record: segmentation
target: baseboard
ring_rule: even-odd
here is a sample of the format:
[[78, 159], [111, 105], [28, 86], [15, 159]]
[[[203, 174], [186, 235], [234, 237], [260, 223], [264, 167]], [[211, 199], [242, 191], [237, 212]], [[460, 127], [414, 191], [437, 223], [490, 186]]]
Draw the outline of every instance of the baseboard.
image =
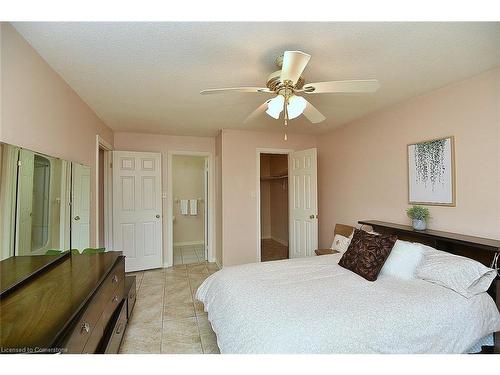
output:
[[203, 245], [204, 243], [204, 241], [187, 241], [183, 242], [176, 242], [172, 245], [175, 247], [176, 246], [186, 246], [199, 245]]

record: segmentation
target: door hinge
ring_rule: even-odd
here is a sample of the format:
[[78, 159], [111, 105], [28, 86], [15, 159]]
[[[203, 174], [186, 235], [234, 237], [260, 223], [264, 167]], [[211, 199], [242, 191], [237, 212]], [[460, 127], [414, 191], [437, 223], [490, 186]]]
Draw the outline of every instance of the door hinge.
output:
[[20, 166], [22, 165], [22, 162], [19, 160], [18, 159], [17, 165]]

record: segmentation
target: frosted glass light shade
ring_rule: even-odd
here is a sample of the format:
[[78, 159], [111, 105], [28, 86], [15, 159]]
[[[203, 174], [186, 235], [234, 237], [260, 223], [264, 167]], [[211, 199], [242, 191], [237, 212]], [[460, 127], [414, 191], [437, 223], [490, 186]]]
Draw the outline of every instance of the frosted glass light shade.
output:
[[276, 119], [278, 119], [280, 115], [284, 108], [284, 97], [281, 95], [277, 95], [276, 97], [270, 100], [268, 104], [268, 108], [266, 111], [267, 114], [272, 117]]
[[301, 114], [302, 114], [306, 107], [307, 103], [307, 101], [302, 97], [293, 95], [289, 100], [288, 107], [287, 107], [289, 119], [293, 119], [297, 117]]

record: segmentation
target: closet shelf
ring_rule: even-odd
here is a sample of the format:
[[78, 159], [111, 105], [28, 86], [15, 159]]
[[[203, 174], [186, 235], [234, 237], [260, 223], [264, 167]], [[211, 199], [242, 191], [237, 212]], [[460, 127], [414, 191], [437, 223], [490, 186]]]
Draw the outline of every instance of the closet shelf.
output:
[[288, 175], [281, 175], [279, 176], [263, 176], [259, 179], [262, 181], [277, 180], [283, 179], [287, 179], [288, 177]]

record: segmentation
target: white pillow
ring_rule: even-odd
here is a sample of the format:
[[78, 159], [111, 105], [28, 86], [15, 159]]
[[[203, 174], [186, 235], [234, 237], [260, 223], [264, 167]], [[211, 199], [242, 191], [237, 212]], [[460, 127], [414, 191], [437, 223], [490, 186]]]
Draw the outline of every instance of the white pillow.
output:
[[381, 275], [386, 275], [401, 279], [408, 280], [415, 278], [416, 269], [422, 260], [424, 251], [422, 247], [410, 242], [399, 240], [397, 240], [389, 256], [380, 272]]
[[424, 258], [417, 270], [417, 278], [437, 284], [452, 290], [467, 298], [487, 291], [497, 274], [496, 270], [489, 268], [478, 262], [469, 258], [455, 255], [423, 245], [419, 245], [424, 249]]
[[333, 242], [331, 246], [331, 249], [338, 251], [341, 253], [345, 253], [347, 250], [349, 246], [352, 239], [352, 234], [350, 237], [346, 237], [339, 234], [335, 234]]

